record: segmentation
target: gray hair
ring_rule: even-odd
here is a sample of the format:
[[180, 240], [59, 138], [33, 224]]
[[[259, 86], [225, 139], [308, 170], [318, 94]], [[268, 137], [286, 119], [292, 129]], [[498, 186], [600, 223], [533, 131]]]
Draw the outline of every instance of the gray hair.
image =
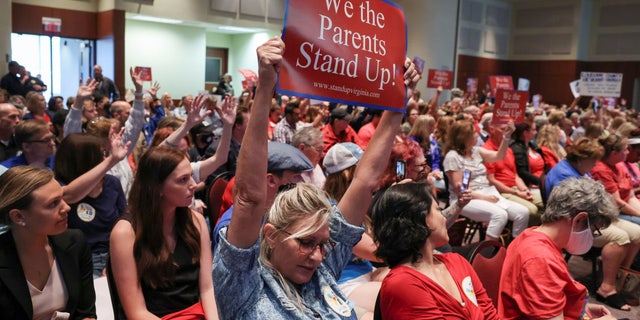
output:
[[547, 116], [541, 115], [539, 115], [534, 117], [534, 122], [536, 126], [537, 129], [539, 130], [545, 125], [549, 123]]
[[541, 218], [543, 223], [558, 221], [563, 218], [571, 219], [581, 212], [587, 212], [591, 225], [596, 225], [602, 228], [609, 226], [611, 222], [617, 220], [618, 214], [618, 209], [611, 195], [607, 192], [601, 183], [590, 178], [585, 177], [581, 178], [569, 178], [563, 181], [558, 185], [554, 187], [549, 197], [545, 211]]
[[292, 138], [291, 145], [297, 148], [301, 143], [302, 143], [308, 146], [312, 146], [316, 140], [322, 140], [322, 132], [318, 129], [312, 126], [308, 126], [300, 129], [296, 131], [296, 132]]

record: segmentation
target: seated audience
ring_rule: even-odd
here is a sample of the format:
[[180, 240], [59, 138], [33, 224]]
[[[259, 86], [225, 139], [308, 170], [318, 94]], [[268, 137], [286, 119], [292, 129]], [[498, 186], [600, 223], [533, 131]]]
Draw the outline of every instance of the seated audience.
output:
[[67, 215], [70, 209], [63, 199], [63, 190], [55, 180], [50, 170], [24, 166], [18, 166], [7, 171], [0, 178], [0, 223], [10, 225], [9, 231], [0, 235], [0, 314], [7, 319], [96, 319], [95, 296], [92, 275], [91, 252], [81, 232], [76, 230], [67, 229]]
[[0, 103], [0, 162], [4, 161], [12, 157], [16, 156], [20, 148], [16, 142], [14, 137], [15, 127], [21, 120], [21, 115], [20, 110], [10, 103]]
[[513, 141], [510, 146], [514, 156], [518, 176], [531, 188], [531, 192], [538, 194], [539, 199], [541, 199], [540, 188], [542, 184], [541, 178], [550, 170], [551, 166], [545, 162], [545, 159], [542, 155], [542, 150], [533, 141], [537, 132], [535, 123], [524, 122], [520, 124], [516, 125], [516, 129], [512, 135]]
[[529, 228], [509, 245], [501, 276], [498, 308], [501, 319], [615, 319], [605, 306], [587, 303], [589, 295], [586, 287], [574, 280], [570, 274], [562, 253], [563, 249], [572, 254], [584, 254], [590, 249], [594, 241], [594, 236], [600, 229], [605, 228], [616, 218], [616, 207], [611, 198], [600, 184], [588, 178], [569, 178], [560, 183], [551, 193], [545, 211], [542, 216], [542, 226]]
[[[360, 227], [378, 180], [388, 158], [392, 142], [402, 117], [400, 113], [385, 112], [376, 132], [355, 173], [351, 184], [337, 206], [332, 206], [320, 190], [309, 184], [302, 184], [278, 195], [266, 216], [267, 202], [267, 139], [247, 139], [240, 153], [236, 178], [236, 192], [234, 196], [234, 212], [229, 227], [221, 229], [219, 246], [215, 256], [214, 279], [221, 316], [228, 319], [285, 319], [310, 317], [356, 319], [358, 316], [336, 284], [336, 280], [350, 257], [353, 247], [360, 239], [364, 229]], [[259, 78], [254, 103], [253, 116], [248, 125], [247, 135], [251, 137], [266, 137], [268, 112], [285, 46], [280, 37], [274, 37], [258, 48]], [[408, 68], [404, 75], [406, 85], [414, 86], [419, 77], [408, 58], [403, 65]]]
[[[597, 248], [602, 248], [602, 281], [596, 293], [602, 301], [613, 307], [625, 310], [630, 310], [623, 299], [616, 291], [616, 278], [619, 266], [630, 266], [640, 249], [640, 226], [626, 220], [615, 219], [609, 227], [601, 231], [601, 235], [595, 239], [593, 246]], [[595, 140], [584, 137], [575, 141], [568, 151], [567, 157], [550, 170], [545, 179], [545, 193], [547, 197], [555, 187], [568, 178], [579, 178], [588, 174], [605, 152], [604, 148]]]
[[558, 162], [566, 157], [567, 153], [564, 148], [560, 145], [559, 128], [552, 125], [548, 124], [543, 126], [538, 130], [538, 134], [536, 138], [536, 144], [542, 149], [544, 158], [546, 163], [550, 163], [551, 167], [555, 166]]
[[331, 111], [331, 116], [329, 121], [322, 129], [324, 146], [323, 153], [324, 155], [335, 143], [348, 142], [352, 142], [357, 144], [362, 147], [362, 142], [353, 128], [349, 125], [349, 121], [352, 119], [352, 115], [343, 107], [339, 106]]
[[496, 311], [480, 280], [467, 260], [456, 253], [433, 254], [435, 248], [444, 245], [448, 242], [448, 237], [445, 218], [439, 212], [437, 204], [427, 184], [411, 182], [392, 186], [384, 192], [374, 204], [372, 210], [372, 221], [375, 240], [379, 246], [376, 252], [392, 269], [383, 281], [380, 291], [380, 309], [383, 319], [442, 319], [446, 318], [469, 319], [499, 319]]

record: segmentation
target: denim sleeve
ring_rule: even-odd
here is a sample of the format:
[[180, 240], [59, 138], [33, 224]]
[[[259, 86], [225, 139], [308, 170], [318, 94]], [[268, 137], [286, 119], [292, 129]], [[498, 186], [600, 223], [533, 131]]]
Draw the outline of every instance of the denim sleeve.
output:
[[349, 224], [344, 218], [338, 208], [334, 204], [333, 209], [333, 216], [330, 220], [329, 229], [330, 227], [330, 236], [331, 240], [336, 242], [336, 246], [334, 248], [324, 259], [323, 263], [330, 271], [336, 281], [340, 278], [342, 272], [347, 264], [350, 260], [353, 248], [361, 239], [364, 232], [364, 228]]
[[263, 283], [260, 277], [258, 259], [259, 255], [260, 239], [251, 247], [247, 249], [238, 248], [229, 243], [226, 239], [226, 233], [228, 229], [225, 228], [221, 230], [218, 248], [214, 256], [213, 273], [213, 277], [216, 301], [221, 315], [228, 319], [234, 319], [238, 316], [238, 312], [247, 308], [247, 306], [255, 302], [262, 291]]

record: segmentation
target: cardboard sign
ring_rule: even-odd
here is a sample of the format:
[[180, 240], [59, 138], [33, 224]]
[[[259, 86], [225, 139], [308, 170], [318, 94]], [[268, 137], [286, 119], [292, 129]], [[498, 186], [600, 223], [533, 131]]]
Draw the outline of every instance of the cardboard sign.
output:
[[498, 89], [507, 90], [514, 90], [513, 81], [511, 76], [490, 76], [489, 79], [491, 91], [493, 96], [495, 97]]
[[540, 104], [542, 100], [542, 96], [539, 94], [537, 94], [532, 97], [532, 104], [534, 109], [536, 109], [540, 107]]
[[407, 42], [405, 17], [402, 8], [388, 0], [315, 0], [288, 0], [283, 35], [286, 49], [277, 87], [277, 93], [382, 109], [404, 110], [406, 91], [403, 79]]
[[620, 97], [621, 86], [622, 82], [623, 74], [619, 73], [586, 72], [581, 72], [580, 83], [580, 95], [586, 96]]
[[139, 72], [140, 76], [140, 80], [145, 81], [152, 81], [152, 75], [151, 68], [149, 67], [138, 67], [138, 66], [134, 68], [134, 73], [138, 74]]
[[413, 62], [419, 74], [423, 74], [424, 70], [425, 60], [424, 60], [417, 56], [415, 56], [413, 60]]
[[466, 92], [471, 93], [477, 93], [478, 87], [478, 78], [468, 78], [466, 84], [467, 88]]
[[580, 97], [580, 80], [578, 79], [579, 80], [575, 80], [569, 83], [570, 89], [575, 99], [576, 98]]
[[453, 81], [453, 72], [446, 70], [440, 70], [428, 69], [428, 77], [427, 88], [436, 88], [441, 86], [445, 89], [451, 89]]
[[524, 78], [518, 78], [518, 90], [521, 91], [529, 91], [530, 83], [530, 82], [528, 79]]
[[522, 123], [524, 119], [526, 105], [529, 100], [529, 93], [526, 91], [518, 91], [498, 89], [495, 98], [495, 104], [493, 114], [492, 124], [502, 124], [507, 123], [512, 120], [516, 123]]

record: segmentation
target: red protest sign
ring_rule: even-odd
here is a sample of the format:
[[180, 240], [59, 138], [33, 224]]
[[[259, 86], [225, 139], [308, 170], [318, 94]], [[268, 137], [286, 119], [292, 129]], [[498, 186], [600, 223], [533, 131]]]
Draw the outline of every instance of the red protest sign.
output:
[[518, 91], [498, 89], [495, 98], [495, 102], [492, 123], [497, 124], [506, 123], [512, 120], [516, 123], [522, 123], [524, 119], [526, 105], [529, 99], [529, 93], [526, 91]]
[[489, 77], [491, 90], [493, 95], [495, 96], [498, 89], [509, 90], [514, 90], [513, 81], [511, 76], [491, 76]]
[[406, 25], [403, 11], [400, 7], [388, 0], [328, 0], [320, 1], [298, 0], [288, 0], [283, 37], [286, 47], [283, 64], [280, 71], [277, 92], [284, 94], [384, 109], [403, 109], [406, 93], [403, 78], [406, 49]]
[[453, 80], [453, 72], [445, 70], [440, 70], [428, 69], [428, 77], [427, 88], [436, 88], [441, 86], [445, 89], [451, 89]]
[[468, 78], [467, 81], [467, 90], [465, 90], [469, 93], [476, 93], [478, 88], [478, 78]]
[[151, 67], [138, 67], [138, 66], [134, 68], [134, 73], [138, 74], [139, 72], [140, 76], [140, 80], [145, 81], [152, 81], [152, 76]]

